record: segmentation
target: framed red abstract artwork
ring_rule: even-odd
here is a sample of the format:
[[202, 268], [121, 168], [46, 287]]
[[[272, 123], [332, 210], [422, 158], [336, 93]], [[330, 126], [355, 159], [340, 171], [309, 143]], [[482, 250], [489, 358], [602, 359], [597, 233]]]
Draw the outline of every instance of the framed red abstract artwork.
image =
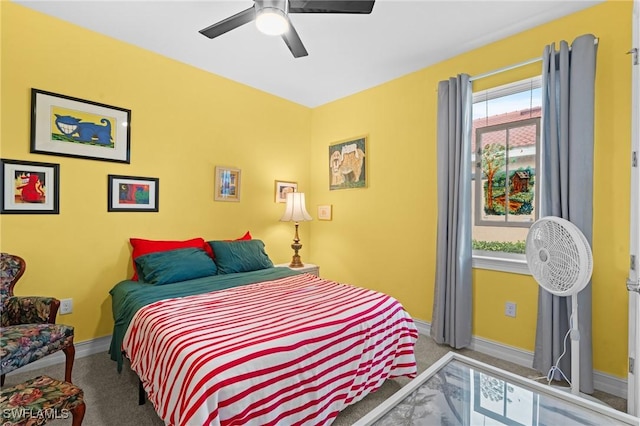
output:
[[114, 175], [108, 175], [108, 212], [159, 212], [159, 179], [157, 178], [126, 176]]

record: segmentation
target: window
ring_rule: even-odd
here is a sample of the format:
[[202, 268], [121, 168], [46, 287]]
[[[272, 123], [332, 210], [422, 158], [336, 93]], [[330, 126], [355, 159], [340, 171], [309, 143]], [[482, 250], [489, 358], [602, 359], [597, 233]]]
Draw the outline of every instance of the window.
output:
[[528, 274], [524, 253], [525, 240], [529, 228], [538, 216], [538, 200], [541, 186], [535, 177], [539, 162], [541, 103], [541, 78], [538, 77], [474, 93], [472, 117], [472, 228], [473, 266], [483, 268]]

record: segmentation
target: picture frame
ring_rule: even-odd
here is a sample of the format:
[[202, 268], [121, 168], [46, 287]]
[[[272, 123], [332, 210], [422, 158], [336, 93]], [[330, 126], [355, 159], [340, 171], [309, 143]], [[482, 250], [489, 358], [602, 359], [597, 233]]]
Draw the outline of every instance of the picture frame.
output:
[[233, 168], [221, 166], [215, 166], [215, 179], [214, 200], [219, 201], [240, 202], [241, 180], [241, 170], [237, 168]]
[[159, 212], [159, 178], [116, 175], [108, 174], [108, 212]]
[[318, 220], [331, 221], [332, 219], [332, 205], [319, 205], [317, 208], [317, 216]]
[[35, 153], [123, 163], [130, 163], [131, 110], [33, 88], [31, 88], [31, 117], [30, 152]]
[[330, 144], [328, 155], [329, 181], [329, 189], [334, 190], [360, 188], [367, 188], [367, 136], [360, 136], [358, 137]]
[[290, 192], [297, 192], [297, 188], [298, 186], [297, 182], [281, 181], [275, 180], [275, 203], [286, 203], [286, 194]]
[[59, 214], [60, 182], [60, 164], [4, 159], [0, 159], [2, 182], [2, 197], [0, 201], [0, 214]]

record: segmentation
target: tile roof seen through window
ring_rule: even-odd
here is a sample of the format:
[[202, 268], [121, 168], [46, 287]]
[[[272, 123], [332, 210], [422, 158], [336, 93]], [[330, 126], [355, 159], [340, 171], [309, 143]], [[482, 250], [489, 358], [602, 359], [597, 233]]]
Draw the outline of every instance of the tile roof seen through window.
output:
[[[475, 152], [475, 143], [476, 129], [533, 118], [541, 117], [541, 107], [535, 107], [530, 109], [520, 110], [481, 118], [473, 120], [472, 129], [472, 152]], [[536, 141], [535, 132], [535, 125], [511, 129], [510, 132], [510, 148], [523, 147], [534, 145]], [[493, 132], [484, 134], [483, 139], [484, 145], [491, 143], [505, 143], [505, 130]]]

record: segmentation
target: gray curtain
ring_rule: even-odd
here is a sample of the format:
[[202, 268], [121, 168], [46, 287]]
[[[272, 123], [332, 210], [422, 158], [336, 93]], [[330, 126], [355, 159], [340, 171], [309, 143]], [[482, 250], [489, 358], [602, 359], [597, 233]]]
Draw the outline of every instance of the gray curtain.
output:
[[447, 344], [455, 348], [463, 348], [471, 343], [472, 322], [471, 229], [471, 157], [470, 153], [472, 93], [469, 75], [463, 74], [438, 84], [437, 147], [438, 219], [436, 269], [433, 312], [430, 335], [438, 344]]
[[[590, 244], [592, 239], [594, 114], [594, 90], [597, 46], [593, 35], [584, 35], [577, 38], [569, 48], [567, 42], [562, 41], [557, 52], [554, 44], [545, 47], [543, 55], [543, 125], [541, 173], [545, 188], [540, 207], [540, 217], [552, 215], [569, 220], [583, 232]], [[538, 299], [538, 314], [533, 368], [546, 374], [564, 350], [563, 341], [570, 326], [571, 298], [555, 296], [540, 288]], [[592, 300], [591, 283], [578, 294], [578, 309], [580, 340], [580, 392], [593, 393], [592, 338]], [[571, 343], [568, 339], [566, 353], [558, 366], [566, 376], [570, 378], [571, 368]], [[561, 379], [560, 375], [555, 375], [554, 379]]]

